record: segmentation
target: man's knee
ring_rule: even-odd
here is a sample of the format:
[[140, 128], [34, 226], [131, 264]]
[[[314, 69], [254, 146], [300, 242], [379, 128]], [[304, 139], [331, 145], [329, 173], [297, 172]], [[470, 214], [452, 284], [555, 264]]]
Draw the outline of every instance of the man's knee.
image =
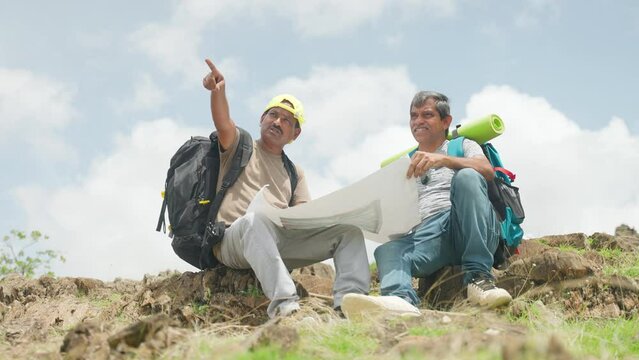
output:
[[338, 225], [340, 229], [344, 239], [349, 240], [347, 241], [359, 242], [364, 243], [364, 237], [362, 231], [358, 227], [351, 225]]
[[399, 257], [404, 255], [400, 253], [401, 250], [397, 247], [395, 242], [390, 241], [379, 246], [374, 250], [374, 254], [375, 260], [378, 264], [383, 261], [389, 257]]
[[334, 249], [344, 248], [347, 247], [352, 249], [354, 245], [356, 247], [361, 247], [362, 251], [365, 251], [365, 244], [364, 237], [362, 231], [358, 227], [351, 225], [339, 224], [341, 225], [335, 225], [331, 230], [332, 242]]
[[453, 178], [452, 185], [453, 191], [477, 191], [486, 186], [486, 182], [484, 178], [480, 173], [475, 170], [471, 168], [465, 168], [458, 171]]
[[250, 212], [237, 219], [236, 221], [240, 227], [240, 236], [244, 239], [243, 243], [249, 243], [267, 241], [274, 241], [269, 231], [265, 231], [265, 227], [274, 226], [274, 225], [266, 215], [259, 213]]

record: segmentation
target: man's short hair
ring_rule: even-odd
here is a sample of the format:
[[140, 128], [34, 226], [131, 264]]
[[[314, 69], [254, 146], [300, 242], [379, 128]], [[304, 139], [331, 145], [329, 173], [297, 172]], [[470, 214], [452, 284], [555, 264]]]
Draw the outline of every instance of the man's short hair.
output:
[[433, 99], [435, 102], [437, 111], [442, 119], [450, 115], [450, 111], [449, 100], [447, 96], [443, 94], [433, 91], [421, 91], [414, 95], [409, 111], [414, 107], [418, 108], [424, 105], [425, 102], [429, 99]]
[[[433, 91], [419, 91], [414, 97], [411, 103], [409, 111], [410, 111], [414, 108], [418, 108], [424, 105], [424, 104], [428, 99], [432, 99], [435, 101], [435, 105], [436, 109], [439, 114], [442, 121], [446, 116], [450, 116], [450, 109], [449, 100], [447, 96], [443, 94]], [[448, 136], [449, 130], [447, 128], [444, 135]]]

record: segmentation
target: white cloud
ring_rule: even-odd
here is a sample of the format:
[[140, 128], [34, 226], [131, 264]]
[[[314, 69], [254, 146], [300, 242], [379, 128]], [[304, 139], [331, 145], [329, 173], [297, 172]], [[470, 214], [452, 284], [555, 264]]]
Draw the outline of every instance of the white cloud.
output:
[[284, 18], [288, 18], [292, 20], [294, 27], [304, 35], [310, 37], [332, 35], [350, 31], [373, 19], [380, 17], [383, 12], [387, 2], [386, 0], [369, 0], [351, 1], [331, 0], [327, 1], [319, 0], [313, 0], [309, 1], [279, 1], [283, 6], [277, 8]]
[[410, 16], [418, 16], [423, 15], [423, 11], [427, 11], [428, 15], [434, 17], [445, 18], [454, 16], [457, 12], [457, 0], [404, 0], [399, 2], [404, 13]]
[[53, 270], [60, 275], [86, 276], [108, 279], [115, 277], [139, 278], [146, 273], [154, 273], [170, 268], [193, 270], [189, 265], [178, 259], [171, 249], [170, 240], [166, 235], [154, 231], [159, 213], [161, 202], [160, 193], [163, 188], [170, 158], [180, 145], [192, 135], [206, 135], [210, 129], [193, 129], [181, 128], [172, 120], [163, 119], [137, 124], [130, 134], [118, 136], [113, 153], [93, 161], [87, 175], [76, 184], [50, 189], [35, 187], [21, 187], [13, 191], [19, 203], [23, 204], [31, 227], [40, 229], [51, 236], [50, 247], [59, 249], [67, 259], [67, 263]]
[[606, 127], [596, 131], [582, 129], [575, 123], [549, 104], [545, 99], [524, 94], [507, 86], [489, 86], [471, 98], [466, 110], [469, 119], [475, 119], [490, 113], [495, 113], [501, 116], [506, 125], [506, 132], [494, 141], [506, 166], [519, 175], [514, 185], [519, 185], [527, 217], [523, 227], [528, 233], [536, 235], [603, 231], [611, 234], [617, 225], [624, 223], [639, 228], [639, 184], [636, 180], [639, 175], [639, 138], [631, 134], [622, 118], [613, 118]]
[[556, 18], [560, 15], [560, 3], [554, 0], [527, 0], [523, 8], [514, 18], [515, 25], [520, 28], [535, 28], [541, 26], [541, 23], [549, 19]]
[[76, 111], [72, 104], [75, 92], [72, 87], [44, 76], [25, 70], [0, 68], [0, 144], [19, 142], [26, 142], [33, 152], [48, 159], [68, 159], [74, 156], [74, 151], [64, 141], [59, 133], [72, 122], [76, 115]]
[[175, 74], [183, 76], [185, 82], [192, 83], [203, 77], [202, 73], [204, 68], [203, 61], [198, 54], [198, 47], [201, 40], [200, 27], [190, 24], [172, 24], [168, 25], [148, 24], [131, 35], [130, 39], [136, 46], [150, 57], [160, 69], [168, 74]]
[[390, 34], [385, 36], [382, 40], [385, 46], [391, 49], [395, 49], [399, 48], [402, 44], [404, 40], [404, 38], [402, 34], [394, 34], [390, 35]]
[[121, 103], [115, 106], [121, 111], [141, 111], [156, 110], [167, 102], [166, 93], [156, 84], [151, 75], [147, 74], [143, 74], [138, 78], [134, 84], [133, 93], [132, 97], [122, 100]]
[[[342, 68], [314, 67], [307, 78], [303, 79], [293, 77], [284, 79], [259, 94], [252, 101], [252, 107], [257, 114], [269, 98], [278, 93], [292, 93], [304, 103], [307, 121], [304, 126], [301, 137], [287, 151], [309, 163], [318, 164], [330, 163], [349, 154], [353, 156], [361, 152], [365, 164], [371, 164], [368, 169], [376, 169], [381, 159], [372, 157], [368, 149], [359, 149], [369, 136], [376, 136], [395, 126], [408, 126], [408, 106], [417, 87], [410, 81], [406, 69], [402, 67], [390, 68], [350, 66]], [[390, 151], [396, 146], [402, 147], [402, 145], [381, 141], [375, 149]], [[358, 176], [364, 175], [352, 168], [346, 173], [337, 175], [339, 179], [353, 179], [353, 175]], [[327, 165], [323, 171], [328, 171], [333, 165]]]
[[[165, 23], [147, 23], [132, 34], [130, 39], [134, 46], [151, 58], [165, 73], [182, 75], [187, 84], [202, 78], [202, 58], [214, 54], [199, 55], [199, 48], [206, 30], [213, 28], [220, 23], [231, 23], [235, 21], [264, 23], [273, 21], [274, 16], [279, 21], [290, 23], [296, 35], [303, 37], [319, 37], [343, 35], [369, 23], [382, 19], [396, 10], [412, 18], [422, 11], [427, 11], [435, 17], [447, 17], [455, 15], [458, 0], [403, 0], [398, 2], [389, 0], [359, 0], [355, 1], [323, 0], [296, 1], [290, 0], [266, 0], [238, 1], [222, 0], [213, 2], [208, 0], [188, 0], [176, 2], [170, 19]], [[214, 41], [215, 32], [207, 32], [206, 42]], [[391, 43], [397, 40], [390, 39]], [[217, 62], [221, 59], [212, 59]]]

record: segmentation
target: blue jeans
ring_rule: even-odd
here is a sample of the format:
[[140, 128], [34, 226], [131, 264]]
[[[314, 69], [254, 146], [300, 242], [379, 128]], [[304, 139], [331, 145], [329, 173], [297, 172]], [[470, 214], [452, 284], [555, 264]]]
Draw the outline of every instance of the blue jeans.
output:
[[445, 266], [454, 265], [461, 265], [464, 273], [464, 284], [469, 283], [475, 274], [485, 274], [492, 277], [491, 272], [493, 261], [493, 255], [498, 245], [499, 237], [499, 224], [487, 194], [487, 184], [483, 176], [473, 169], [466, 168], [458, 171], [453, 178], [451, 186], [451, 209], [439, 213], [424, 220], [414, 231], [398, 239], [390, 241], [378, 247], [374, 253], [380, 278], [382, 295], [395, 295], [403, 298], [414, 305], [420, 305], [420, 300], [412, 286], [412, 277], [424, 277], [430, 275]]

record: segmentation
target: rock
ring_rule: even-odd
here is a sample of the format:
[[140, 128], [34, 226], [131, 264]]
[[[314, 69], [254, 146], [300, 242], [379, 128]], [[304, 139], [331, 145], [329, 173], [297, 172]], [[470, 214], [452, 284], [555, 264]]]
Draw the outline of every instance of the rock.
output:
[[540, 239], [528, 239], [530, 240], [525, 240], [518, 246], [519, 254], [514, 255], [510, 258], [511, 262], [523, 257], [529, 257], [546, 251], [551, 248], [551, 247], [541, 242]]
[[[639, 237], [635, 235], [623, 235], [613, 236], [608, 234], [602, 233], [594, 233], [591, 237], [591, 247], [598, 250], [605, 249], [618, 249], [629, 252], [635, 251], [639, 250]], [[625, 230], [621, 230], [620, 233], [629, 233]]]
[[308, 294], [317, 294], [325, 296], [332, 296], [332, 293], [335, 273], [333, 267], [322, 263], [317, 263], [312, 265], [293, 270], [291, 274], [294, 280], [300, 285], [302, 289], [298, 286], [298, 292], [301, 297], [308, 296]]
[[621, 316], [621, 310], [617, 304], [615, 303], [609, 303], [603, 308], [602, 312], [602, 316], [605, 318], [617, 318]]
[[463, 274], [460, 266], [449, 266], [441, 269], [430, 276], [419, 279], [418, 289], [417, 293], [425, 303], [434, 308], [448, 308], [452, 306], [456, 300], [461, 299], [465, 296], [463, 284]]
[[253, 349], [260, 346], [265, 346], [274, 345], [280, 348], [285, 352], [290, 350], [299, 344], [300, 337], [296, 329], [292, 327], [276, 323], [275, 323], [264, 326], [255, 334], [254, 339], [250, 340], [250, 348]]
[[100, 280], [88, 278], [78, 278], [73, 279], [78, 291], [78, 293], [82, 294], [87, 295], [94, 289], [103, 287], [104, 283]]
[[552, 335], [546, 342], [545, 339], [538, 338], [524, 339], [513, 339], [504, 343], [502, 346], [502, 359], [507, 360], [532, 359], [541, 359], [564, 360], [574, 359], [573, 357], [567, 349], [555, 335]]
[[574, 247], [580, 249], [585, 249], [587, 246], [587, 236], [583, 233], [570, 233], [572, 234], [558, 235], [554, 235], [544, 236], [543, 238], [546, 244], [553, 247], [568, 246]]
[[140, 346], [144, 342], [151, 340], [162, 329], [169, 326], [170, 318], [164, 314], [159, 314], [141, 320], [129, 326], [108, 338], [108, 342], [111, 349], [116, 349], [121, 346], [124, 345], [136, 348]]
[[300, 268], [293, 270], [292, 275], [294, 276], [299, 274], [316, 276], [322, 278], [330, 279], [334, 279], [335, 275], [335, 272], [332, 266], [322, 263], [317, 263], [312, 265]]
[[505, 271], [508, 275], [526, 279], [530, 281], [539, 282], [559, 281], [561, 280], [582, 278], [594, 274], [596, 267], [592, 262], [572, 252], [563, 252], [556, 249], [550, 249], [542, 253], [532, 256], [524, 258], [520, 258], [512, 263]]
[[84, 359], [88, 357], [98, 359], [107, 359], [109, 354], [109, 349], [102, 342], [103, 340], [101, 336], [102, 330], [100, 324], [96, 321], [87, 321], [77, 325], [65, 335], [60, 351], [64, 356], [65, 359]]
[[300, 297], [306, 297], [310, 294], [317, 294], [325, 296], [332, 296], [332, 291], [334, 283], [332, 279], [324, 278], [306, 274], [298, 274], [293, 276], [294, 281], [297, 282], [297, 291]]
[[584, 258], [590, 261], [597, 266], [597, 271], [601, 270], [605, 264], [606, 263], [606, 259], [600, 252], [593, 250], [588, 250], [583, 253], [580, 255]]
[[637, 231], [633, 228], [632, 228], [625, 224], [622, 224], [615, 229], [615, 236], [621, 236], [638, 237]]

